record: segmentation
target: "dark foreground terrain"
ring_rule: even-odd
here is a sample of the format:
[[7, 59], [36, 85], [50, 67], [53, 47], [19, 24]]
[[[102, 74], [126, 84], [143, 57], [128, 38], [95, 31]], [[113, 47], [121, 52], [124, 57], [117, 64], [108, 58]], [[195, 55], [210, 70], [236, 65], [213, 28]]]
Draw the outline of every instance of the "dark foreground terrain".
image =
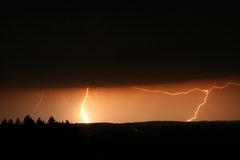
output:
[[150, 155], [163, 157], [163, 155], [172, 157], [179, 156], [188, 157], [192, 158], [193, 155], [204, 157], [210, 153], [221, 158], [221, 154], [230, 155], [239, 155], [235, 150], [240, 142], [240, 121], [218, 122], [193, 122], [189, 123], [185, 122], [150, 122], [134, 123], [116, 124], [106, 123], [84, 124], [77, 124], [52, 122], [44, 123], [29, 123], [25, 122], [20, 124], [6, 124], [2, 123], [0, 126], [0, 155], [11, 156], [15, 157], [21, 155], [24, 157], [27, 155], [35, 155], [31, 158], [35, 158], [41, 156], [44, 160], [49, 154], [56, 158], [56, 156], [62, 158], [63, 154], [68, 159], [72, 159], [68, 156], [79, 157], [95, 157], [99, 158], [99, 156], [105, 158], [107, 154], [112, 160], [120, 156], [124, 159], [127, 155], [131, 154], [136, 160], [136, 156], [142, 159], [142, 155]]
[[48, 144], [77, 144], [83, 146], [101, 145], [103, 144], [107, 145], [116, 144], [130, 145], [153, 144], [221, 144], [240, 144], [240, 121], [231, 121], [227, 122], [193, 122], [189, 123], [181, 122], [150, 122], [134, 123], [116, 124], [106, 123], [84, 124], [58, 123], [57, 122], [50, 124], [38, 124], [26, 125], [22, 124], [18, 125], [14, 124], [10, 125], [0, 125], [0, 134], [1, 144], [5, 143], [7, 145], [21, 145], [26, 143], [30, 145], [43, 144], [47, 145]]

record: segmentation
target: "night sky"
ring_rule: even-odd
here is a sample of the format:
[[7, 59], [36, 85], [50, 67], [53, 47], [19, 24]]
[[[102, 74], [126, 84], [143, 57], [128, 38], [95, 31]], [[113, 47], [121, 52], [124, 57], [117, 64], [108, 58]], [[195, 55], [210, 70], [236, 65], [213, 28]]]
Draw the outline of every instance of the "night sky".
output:
[[[29, 113], [34, 119], [41, 117], [45, 120], [52, 116], [59, 120], [69, 120], [73, 122], [85, 122], [82, 109], [84, 109], [91, 122], [124, 122], [165, 120], [186, 121], [193, 117], [199, 105], [203, 104], [195, 120], [239, 120], [240, 114], [239, 102], [240, 78], [240, 65], [239, 61], [240, 45], [240, 9], [236, 8], [176, 8], [164, 6], [159, 4], [148, 4], [136, 2], [126, 4], [82, 3], [72, 3], [40, 4], [19, 3], [1, 4], [0, 39], [0, 121], [4, 118], [22, 118]], [[170, 94], [147, 92], [133, 88], [140, 87], [148, 89], [165, 91], [173, 93], [187, 91], [199, 87], [201, 90], [175, 96]], [[228, 82], [235, 82], [237, 85], [230, 85], [223, 89], [217, 89], [210, 91], [213, 86], [223, 87]]]
[[239, 77], [240, 71], [239, 55], [240, 49], [240, 36], [239, 9], [227, 8], [163, 8], [159, 5], [135, 4], [109, 6], [104, 4], [89, 5], [85, 4], [65, 4], [35, 4], [31, 6], [23, 4], [11, 4], [2, 7], [0, 30], [0, 51], [1, 55], [0, 62], [0, 86], [13, 88], [20, 87], [60, 87], [93, 86], [123, 86], [139, 84], [153, 84], [177, 82], [212, 78]]

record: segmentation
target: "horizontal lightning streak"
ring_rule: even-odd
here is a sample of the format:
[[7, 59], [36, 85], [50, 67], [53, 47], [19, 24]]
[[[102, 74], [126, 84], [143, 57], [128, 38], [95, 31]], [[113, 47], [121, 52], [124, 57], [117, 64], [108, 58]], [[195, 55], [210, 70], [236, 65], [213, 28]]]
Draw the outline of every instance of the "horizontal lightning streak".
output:
[[199, 91], [201, 92], [204, 91], [198, 88], [196, 88], [186, 91], [180, 92], [172, 93], [165, 91], [158, 90], [154, 90], [146, 89], [138, 87], [133, 87], [131, 88], [146, 92], [161, 93], [173, 96], [182, 95], [188, 94], [192, 92]]
[[186, 91], [172, 93], [170, 92], [159, 90], [153, 90], [137, 87], [131, 87], [134, 89], [140, 90], [140, 91], [156, 93], [160, 93], [172, 96], [175, 96], [188, 94], [192, 92], [198, 91], [204, 93], [205, 95], [203, 101], [203, 102], [198, 105], [193, 117], [187, 120], [187, 122], [190, 122], [196, 119], [197, 119], [198, 113], [202, 106], [204, 106], [207, 101], [209, 95], [211, 91], [216, 90], [214, 89], [218, 89], [221, 90], [226, 88], [231, 85], [240, 86], [240, 83], [229, 82], [227, 83], [223, 86], [214, 86], [209, 89], [204, 89], [196, 88]]

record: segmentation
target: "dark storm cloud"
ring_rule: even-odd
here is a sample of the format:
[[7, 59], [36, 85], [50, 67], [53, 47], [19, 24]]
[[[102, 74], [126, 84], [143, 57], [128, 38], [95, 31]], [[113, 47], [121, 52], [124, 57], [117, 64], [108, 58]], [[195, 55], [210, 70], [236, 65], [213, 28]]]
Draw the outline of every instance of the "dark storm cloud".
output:
[[238, 9], [189, 8], [185, 9], [177, 8], [155, 8], [152, 6], [141, 6], [131, 5], [123, 7], [86, 6], [78, 4], [79, 5], [54, 5], [29, 7], [24, 5], [6, 6], [4, 12], [1, 17], [1, 57], [0, 64], [1, 86], [70, 86], [93, 85], [131, 85], [137, 83], [161, 83], [230, 76], [239, 76], [240, 71], [239, 56], [239, 39], [240, 35], [239, 30], [240, 26]]

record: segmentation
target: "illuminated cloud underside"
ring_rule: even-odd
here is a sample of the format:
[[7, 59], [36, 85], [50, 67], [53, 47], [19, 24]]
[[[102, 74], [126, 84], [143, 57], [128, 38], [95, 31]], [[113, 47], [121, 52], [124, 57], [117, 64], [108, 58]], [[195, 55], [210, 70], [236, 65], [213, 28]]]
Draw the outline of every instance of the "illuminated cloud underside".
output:
[[240, 83], [229, 82], [227, 83], [223, 86], [214, 86], [209, 89], [202, 89], [196, 88], [186, 91], [179, 92], [173, 93], [168, 92], [160, 90], [152, 90], [136, 87], [132, 87], [135, 89], [146, 92], [159, 93], [166, 94], [171, 96], [175, 96], [188, 94], [192, 92], [199, 91], [205, 94], [203, 101], [203, 102], [198, 105], [196, 111], [195, 110], [194, 116], [187, 120], [187, 122], [190, 122], [197, 119], [198, 113], [202, 106], [204, 106], [207, 101], [208, 97], [212, 90], [213, 91], [214, 89], [218, 89], [220, 90], [224, 89], [230, 85], [239, 86], [240, 86]]
[[[198, 114], [202, 107], [207, 103], [209, 96], [213, 90], [222, 90], [230, 86], [230, 85], [235, 86], [240, 86], [240, 83], [228, 82], [225, 85], [221, 86], [219, 86], [215, 85], [207, 89], [195, 88], [191, 89], [187, 91], [175, 92], [170, 92], [162, 90], [154, 90], [138, 87], [130, 87], [133, 89], [144, 92], [156, 93], [157, 94], [163, 94], [171, 96], [175, 96], [186, 95], [191, 93], [198, 92], [203, 93], [204, 95], [202, 102], [199, 104], [198, 104], [193, 116], [185, 121], [190, 122], [195, 120], [198, 118]], [[80, 117], [82, 118], [82, 122], [85, 123], [91, 123], [89, 115], [87, 111], [87, 107], [86, 103], [90, 97], [89, 94], [89, 88], [87, 88], [86, 91], [85, 95], [82, 102], [81, 101], [80, 110]], [[44, 90], [42, 90], [39, 100], [36, 105], [36, 107], [40, 106], [44, 98]]]

